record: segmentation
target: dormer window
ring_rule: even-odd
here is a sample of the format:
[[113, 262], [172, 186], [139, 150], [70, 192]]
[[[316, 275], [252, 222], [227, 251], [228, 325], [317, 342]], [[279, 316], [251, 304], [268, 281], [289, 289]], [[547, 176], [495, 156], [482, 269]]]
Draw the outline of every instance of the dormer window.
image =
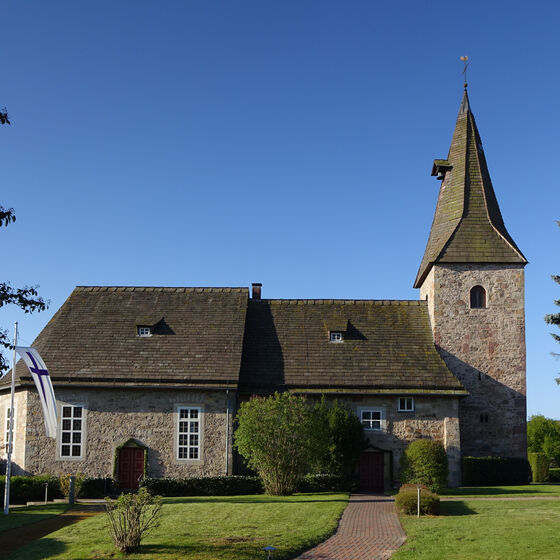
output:
[[138, 326], [137, 331], [138, 336], [143, 337], [149, 337], [152, 335], [152, 331], [151, 327], [147, 326]]
[[486, 290], [482, 286], [478, 285], [472, 288], [470, 292], [470, 307], [473, 309], [481, 309], [486, 308]]
[[343, 336], [342, 332], [338, 331], [330, 331], [330, 342], [340, 343], [343, 342]]

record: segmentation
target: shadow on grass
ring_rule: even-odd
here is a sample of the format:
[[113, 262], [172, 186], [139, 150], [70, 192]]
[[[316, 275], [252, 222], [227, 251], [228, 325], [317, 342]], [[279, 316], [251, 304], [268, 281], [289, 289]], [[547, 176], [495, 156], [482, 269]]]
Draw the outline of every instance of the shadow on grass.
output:
[[[141, 545], [138, 553], [150, 558], [165, 557], [170, 554], [173, 558], [187, 558], [199, 556], [218, 559], [222, 558], [227, 559], [234, 558], [237, 560], [255, 560], [260, 558], [265, 559], [267, 555], [263, 549], [267, 544], [265, 543], [237, 543], [233, 544], [217, 544], [203, 543], [184, 546], [176, 545], [157, 544], [149, 545]], [[275, 550], [274, 560], [290, 560], [300, 551], [293, 548], [293, 550]]]
[[53, 538], [44, 537], [40, 541], [36, 541], [26, 546], [16, 550], [3, 559], [5, 560], [41, 560], [64, 552], [68, 548], [65, 544]]
[[[536, 495], [560, 494], [560, 486], [552, 484], [529, 484], [521, 488], [518, 486], [510, 487], [506, 486], [486, 487], [470, 487], [450, 488], [442, 489], [439, 493], [443, 496], [480, 496], [511, 495], [522, 495], [527, 494], [532, 495]], [[551, 491], [547, 491], [548, 487]]]
[[164, 503], [173, 504], [207, 504], [211, 503], [220, 504], [224, 503], [233, 504], [269, 504], [273, 503], [290, 504], [299, 505], [297, 504], [330, 503], [345, 503], [349, 500], [343, 498], [315, 499], [299, 499], [293, 496], [263, 496], [257, 496], [235, 497], [216, 497], [212, 496], [200, 497], [167, 497]]
[[478, 513], [467, 506], [465, 502], [459, 501], [450, 502], [441, 502], [440, 506], [441, 510], [440, 515], [443, 516], [457, 516], [478, 515]]

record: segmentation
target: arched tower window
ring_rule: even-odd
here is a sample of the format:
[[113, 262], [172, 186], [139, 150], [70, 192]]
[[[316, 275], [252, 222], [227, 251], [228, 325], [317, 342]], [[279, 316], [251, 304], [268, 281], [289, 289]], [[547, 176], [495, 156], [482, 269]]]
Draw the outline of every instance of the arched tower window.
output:
[[486, 290], [482, 286], [478, 285], [472, 288], [470, 292], [470, 308], [486, 308]]

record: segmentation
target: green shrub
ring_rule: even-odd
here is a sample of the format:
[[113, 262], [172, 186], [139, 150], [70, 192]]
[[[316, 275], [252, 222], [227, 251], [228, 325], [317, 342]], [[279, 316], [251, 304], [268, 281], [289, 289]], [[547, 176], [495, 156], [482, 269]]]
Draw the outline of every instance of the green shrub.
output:
[[467, 486], [510, 485], [528, 484], [531, 479], [531, 469], [527, 459], [519, 458], [485, 457], [464, 457], [462, 461], [462, 485]]
[[344, 475], [322, 474], [309, 474], [302, 477], [298, 482], [295, 491], [304, 493], [325, 492], [349, 492], [357, 490], [358, 484], [357, 476], [353, 475], [346, 476]]
[[115, 484], [113, 479], [109, 477], [101, 477], [99, 478], [86, 478], [82, 479], [79, 491], [75, 494], [77, 498], [91, 498], [96, 499], [103, 498], [114, 493]]
[[[24, 504], [30, 501], [43, 501], [45, 494], [45, 483], [48, 483], [48, 500], [63, 498], [60, 486], [60, 480], [56, 477], [45, 475], [39, 476], [12, 476], [10, 483], [10, 504]], [[5, 479], [5, 475], [0, 478], [0, 494], [4, 497]]]
[[70, 477], [75, 475], [75, 489], [74, 487], [75, 496], [76, 498], [79, 494], [82, 483], [84, 479], [84, 474], [78, 473], [74, 475], [66, 474], [68, 475], [63, 475], [59, 477], [60, 485], [61, 492], [63, 493], [64, 497], [69, 497], [70, 487]]
[[225, 495], [236, 495], [259, 494], [263, 493], [263, 486], [261, 481], [258, 477], [242, 476], [220, 476], [216, 477], [167, 478], [144, 478], [140, 483], [140, 487], [147, 489], [151, 494], [172, 497]]
[[549, 476], [548, 481], [551, 482], [560, 483], [560, 468], [550, 468], [549, 471]]
[[[395, 499], [395, 505], [398, 512], [409, 515], [413, 515], [417, 514], [418, 503], [417, 490], [417, 485], [405, 484], [399, 491]], [[425, 515], [438, 515], [440, 506], [440, 498], [434, 493], [429, 490], [424, 485], [420, 492], [420, 514]]]
[[159, 525], [162, 501], [160, 496], [152, 496], [145, 488], [141, 488], [137, 494], [121, 494], [116, 501], [106, 499], [106, 511], [109, 521], [108, 526], [117, 549], [126, 554], [137, 550], [144, 535], [153, 528]]
[[442, 444], [430, 439], [419, 439], [409, 444], [402, 455], [400, 463], [401, 469], [401, 482], [405, 483], [424, 484], [433, 491], [437, 491], [440, 488], [446, 486], [448, 470], [448, 461], [446, 452]]
[[549, 460], [544, 453], [530, 452], [528, 455], [528, 460], [531, 468], [532, 474], [532, 482], [544, 482], [548, 481], [549, 475]]

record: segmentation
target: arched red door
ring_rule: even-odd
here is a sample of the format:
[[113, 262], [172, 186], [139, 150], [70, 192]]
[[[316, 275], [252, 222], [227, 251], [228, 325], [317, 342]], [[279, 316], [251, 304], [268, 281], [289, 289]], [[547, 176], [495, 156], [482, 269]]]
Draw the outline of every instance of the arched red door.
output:
[[380, 452], [363, 452], [360, 457], [358, 466], [359, 484], [360, 490], [368, 492], [382, 492], [384, 489], [384, 453]]
[[138, 484], [144, 473], [144, 449], [136, 447], [123, 447], [119, 450], [118, 465], [118, 482], [120, 487], [130, 489], [138, 489]]

